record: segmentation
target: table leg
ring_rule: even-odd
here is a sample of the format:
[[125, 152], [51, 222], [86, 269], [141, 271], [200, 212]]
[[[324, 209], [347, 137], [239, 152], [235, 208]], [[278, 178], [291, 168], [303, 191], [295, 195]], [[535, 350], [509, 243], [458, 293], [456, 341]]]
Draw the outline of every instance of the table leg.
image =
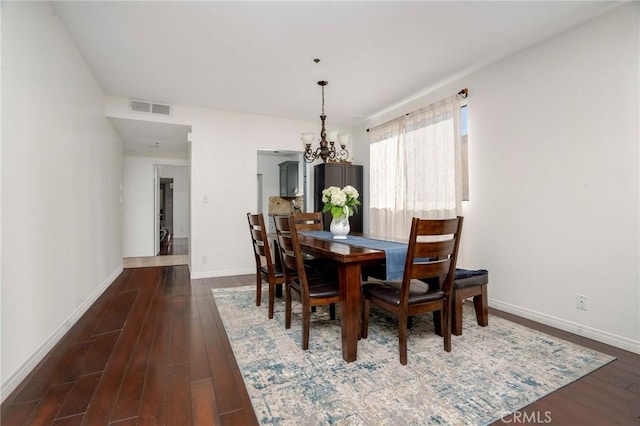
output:
[[360, 323], [360, 311], [361, 267], [359, 263], [355, 262], [353, 263], [344, 263], [339, 265], [340, 303], [342, 338], [342, 343], [343, 357], [345, 361], [350, 362], [355, 361], [357, 357], [357, 344], [359, 335]]

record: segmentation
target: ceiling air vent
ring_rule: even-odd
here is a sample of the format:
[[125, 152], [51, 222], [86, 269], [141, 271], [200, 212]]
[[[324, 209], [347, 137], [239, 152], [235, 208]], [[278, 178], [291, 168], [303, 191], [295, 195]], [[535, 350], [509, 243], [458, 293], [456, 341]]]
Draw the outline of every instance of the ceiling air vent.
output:
[[170, 105], [166, 105], [153, 103], [151, 106], [151, 112], [155, 114], [157, 114], [170, 115], [171, 109]]
[[166, 104], [153, 103], [148, 101], [136, 100], [130, 100], [129, 107], [130, 111], [135, 112], [140, 112], [156, 114], [164, 115], [168, 116], [171, 115], [171, 106]]

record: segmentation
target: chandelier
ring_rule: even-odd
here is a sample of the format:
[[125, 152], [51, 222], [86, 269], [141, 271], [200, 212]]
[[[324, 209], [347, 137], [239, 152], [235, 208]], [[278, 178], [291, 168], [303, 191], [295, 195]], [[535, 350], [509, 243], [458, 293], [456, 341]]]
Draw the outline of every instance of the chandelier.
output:
[[[338, 135], [336, 131], [326, 132], [325, 127], [326, 116], [324, 112], [324, 87], [329, 83], [326, 81], [320, 81], [316, 83], [322, 87], [322, 113], [320, 116], [322, 125], [321, 130], [319, 147], [314, 151], [310, 148], [315, 136], [315, 133], [302, 133], [301, 138], [305, 149], [304, 154], [304, 161], [310, 163], [320, 158], [325, 164], [328, 160], [335, 161], [343, 161], [347, 159], [349, 155], [346, 147], [349, 137], [348, 135]], [[336, 138], [340, 143], [340, 150], [335, 148]]]

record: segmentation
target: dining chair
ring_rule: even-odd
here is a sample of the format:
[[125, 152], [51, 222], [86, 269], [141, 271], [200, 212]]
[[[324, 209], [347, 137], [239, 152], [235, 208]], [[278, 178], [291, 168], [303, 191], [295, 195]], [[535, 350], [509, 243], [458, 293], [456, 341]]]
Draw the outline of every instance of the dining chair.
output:
[[[367, 282], [362, 285], [362, 306], [361, 337], [367, 338], [371, 303], [396, 314], [398, 318], [398, 329], [400, 364], [407, 365], [407, 338], [408, 318], [433, 311], [435, 332], [444, 338], [444, 351], [451, 352], [451, 320], [452, 290], [455, 268], [463, 221], [463, 217], [449, 219], [425, 219], [413, 218], [411, 228], [403, 276], [402, 281], [389, 281]], [[438, 285], [429, 285], [420, 279], [437, 279]]]
[[452, 333], [458, 336], [462, 334], [463, 304], [465, 299], [473, 297], [473, 300], [477, 324], [484, 327], [488, 325], [488, 271], [484, 269], [474, 270], [460, 269], [456, 269], [454, 280], [453, 297], [452, 324]]
[[256, 306], [261, 306], [262, 288], [262, 281], [268, 282], [269, 293], [268, 318], [272, 319], [274, 315], [274, 310], [276, 286], [284, 284], [284, 275], [281, 268], [272, 255], [263, 215], [247, 213], [247, 215], [254, 253], [256, 266]]
[[328, 280], [325, 275], [311, 273], [305, 266], [298, 238], [298, 233], [295, 226], [295, 219], [291, 216], [275, 216], [274, 218], [280, 254], [285, 280], [285, 329], [291, 328], [292, 301], [294, 297], [302, 303], [303, 330], [302, 337], [302, 349], [307, 351], [309, 342], [310, 324], [312, 308], [323, 305], [329, 305], [330, 311], [330, 316], [332, 320], [336, 318], [335, 309], [335, 303], [339, 302], [340, 297], [338, 281]]

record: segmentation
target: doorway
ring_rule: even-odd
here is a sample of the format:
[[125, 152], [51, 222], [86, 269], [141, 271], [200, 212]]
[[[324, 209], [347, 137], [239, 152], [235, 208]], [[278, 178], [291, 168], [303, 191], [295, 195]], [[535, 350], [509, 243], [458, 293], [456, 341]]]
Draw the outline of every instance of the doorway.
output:
[[[291, 202], [293, 210], [296, 206], [302, 211], [309, 211], [309, 197], [304, 195], [308, 193], [309, 184], [307, 181], [307, 165], [304, 161], [302, 152], [296, 151], [274, 150], [257, 150], [257, 197], [257, 212], [263, 214], [269, 232], [275, 232], [275, 226], [273, 222], [273, 214], [282, 214], [282, 210], [278, 207]], [[295, 187], [295, 192], [298, 197], [286, 195], [281, 196], [281, 169], [280, 165], [284, 162], [293, 163], [298, 162], [297, 184], [291, 185]], [[302, 203], [294, 204], [294, 197], [297, 203], [301, 197]]]
[[159, 232], [158, 237], [158, 250], [157, 255], [161, 256], [170, 255], [188, 255], [189, 215], [188, 199], [189, 201], [188, 175], [189, 171], [187, 166], [173, 165], [158, 165], [159, 175], [157, 193], [158, 202], [156, 214], [159, 220], [158, 226]]
[[[146, 121], [142, 117], [134, 119], [130, 118], [108, 117], [122, 138], [123, 146], [122, 208], [122, 245], [123, 263], [128, 265], [130, 260], [139, 259], [162, 262], [167, 262], [172, 257], [180, 257], [181, 263], [188, 263], [188, 255], [158, 256], [160, 235], [159, 201], [160, 178], [173, 178], [173, 217], [166, 218], [163, 211], [163, 223], [172, 218], [170, 241], [175, 252], [181, 237], [185, 240], [183, 252], [187, 252], [190, 233], [190, 138], [191, 126], [187, 125]], [[183, 170], [177, 174], [167, 173], [165, 167]]]
[[173, 237], [173, 178], [164, 178], [160, 177], [159, 202], [159, 226], [160, 230], [159, 239], [159, 247], [160, 245], [159, 255], [165, 255], [174, 254], [173, 251], [172, 241]]

